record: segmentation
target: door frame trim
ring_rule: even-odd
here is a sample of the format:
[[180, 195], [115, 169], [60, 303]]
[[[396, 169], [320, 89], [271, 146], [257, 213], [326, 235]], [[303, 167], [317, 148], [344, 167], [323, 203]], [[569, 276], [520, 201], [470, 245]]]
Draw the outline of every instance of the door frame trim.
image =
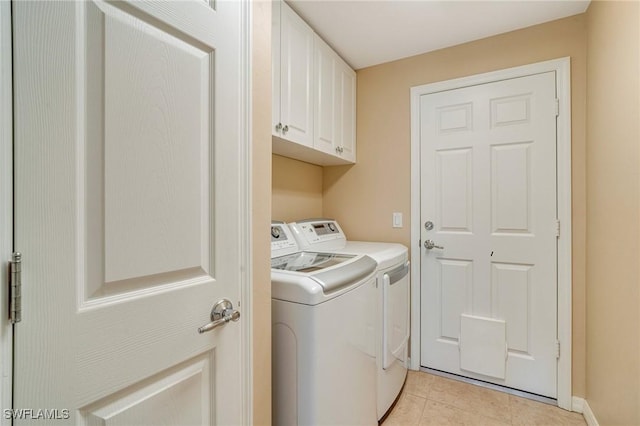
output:
[[421, 267], [420, 178], [420, 96], [439, 92], [553, 71], [556, 75], [556, 95], [559, 100], [559, 114], [557, 118], [557, 212], [561, 225], [561, 233], [558, 239], [557, 268], [557, 336], [562, 348], [557, 364], [557, 401], [559, 407], [570, 410], [572, 406], [572, 278], [571, 156], [571, 109], [570, 56], [557, 59], [439, 82], [411, 87], [411, 247], [412, 279], [411, 286], [411, 339], [410, 368], [417, 371], [420, 367], [420, 287]]
[[[0, 337], [0, 403], [3, 408], [12, 408], [13, 327], [9, 320], [8, 303], [9, 292], [7, 279], [8, 275], [7, 267], [13, 248], [13, 115], [12, 72], [12, 34], [11, 1], [0, 1], [0, 236], [0, 282], [0, 303], [1, 308]], [[2, 415], [0, 419], [0, 425], [11, 425], [11, 420]]]
[[241, 376], [242, 419], [244, 424], [253, 424], [253, 314], [253, 292], [252, 219], [252, 155], [252, 123], [251, 72], [252, 66], [251, 55], [252, 23], [251, 2], [247, 0], [241, 1], [240, 38], [241, 49], [240, 56], [240, 120], [238, 132], [240, 143], [240, 180], [239, 184], [240, 192], [240, 258], [241, 268], [240, 301], [242, 315], [240, 345], [242, 369]]

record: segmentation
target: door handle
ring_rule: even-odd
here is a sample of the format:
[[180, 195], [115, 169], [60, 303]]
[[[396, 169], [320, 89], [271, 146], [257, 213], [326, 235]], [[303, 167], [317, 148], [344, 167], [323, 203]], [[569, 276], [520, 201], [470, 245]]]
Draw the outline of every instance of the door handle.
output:
[[240, 317], [240, 312], [233, 309], [232, 303], [227, 299], [220, 299], [214, 306], [211, 312], [211, 322], [198, 328], [198, 333], [201, 334], [212, 330], [231, 321], [237, 322]]
[[442, 246], [436, 245], [433, 240], [427, 239], [426, 241], [425, 239], [424, 246], [425, 248], [430, 250], [435, 248], [438, 249], [444, 249], [444, 247]]

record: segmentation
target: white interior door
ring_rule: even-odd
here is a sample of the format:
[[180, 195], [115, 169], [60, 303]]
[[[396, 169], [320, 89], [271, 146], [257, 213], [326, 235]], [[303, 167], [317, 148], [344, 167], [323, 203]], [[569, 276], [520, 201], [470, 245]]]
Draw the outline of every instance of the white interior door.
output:
[[14, 408], [59, 410], [21, 415], [26, 420], [38, 415], [64, 417], [55, 424], [156, 425], [240, 424], [242, 420], [241, 323], [231, 323], [200, 335], [196, 328], [208, 322], [213, 303], [227, 297], [238, 309], [241, 277], [240, 237], [241, 171], [241, 47], [244, 4], [237, 2], [19, 2], [13, 3], [15, 104], [15, 248], [23, 254], [22, 322], [15, 327]]
[[[557, 281], [556, 149], [556, 105], [555, 72], [534, 75], [420, 96], [421, 202], [422, 241], [429, 240], [442, 248], [422, 249], [421, 336], [421, 365], [552, 397], [556, 397]], [[431, 230], [424, 226], [429, 220], [434, 225]]]

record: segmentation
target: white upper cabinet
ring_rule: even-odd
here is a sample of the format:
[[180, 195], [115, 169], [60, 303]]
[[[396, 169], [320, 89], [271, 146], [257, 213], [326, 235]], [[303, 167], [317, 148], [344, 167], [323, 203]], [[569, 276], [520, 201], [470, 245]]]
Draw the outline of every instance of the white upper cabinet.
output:
[[355, 163], [356, 159], [356, 74], [342, 59], [337, 57], [338, 97], [336, 104], [336, 109], [338, 112], [338, 120], [337, 127], [339, 135], [338, 140], [339, 153], [342, 158], [351, 162]]
[[[273, 126], [273, 134], [293, 142], [307, 146], [313, 146], [313, 96], [312, 89], [313, 43], [314, 35], [313, 31], [289, 6], [282, 2], [274, 2], [273, 56], [273, 112], [272, 116]], [[278, 7], [281, 11], [276, 18]], [[279, 20], [279, 26], [275, 25]]]
[[356, 73], [284, 2], [273, 2], [273, 118], [273, 153], [320, 165], [350, 164], [355, 162], [355, 105]]
[[355, 73], [319, 36], [315, 35], [314, 42], [314, 88], [313, 92], [314, 100], [314, 148], [325, 153], [337, 156], [349, 162], [355, 162]]
[[341, 134], [338, 124], [340, 120], [338, 104], [341, 97], [339, 93], [340, 79], [337, 62], [338, 58], [334, 52], [319, 36], [315, 35], [314, 40], [314, 88], [313, 93], [315, 98], [314, 107], [314, 148], [329, 154], [339, 154], [339, 141]]

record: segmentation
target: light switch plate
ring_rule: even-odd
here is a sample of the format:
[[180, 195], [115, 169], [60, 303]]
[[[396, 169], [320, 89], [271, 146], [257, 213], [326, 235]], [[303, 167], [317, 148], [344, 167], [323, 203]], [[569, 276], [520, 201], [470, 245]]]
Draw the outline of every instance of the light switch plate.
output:
[[392, 219], [392, 223], [394, 228], [402, 228], [403, 226], [403, 217], [402, 213], [398, 212], [394, 212], [393, 215]]

